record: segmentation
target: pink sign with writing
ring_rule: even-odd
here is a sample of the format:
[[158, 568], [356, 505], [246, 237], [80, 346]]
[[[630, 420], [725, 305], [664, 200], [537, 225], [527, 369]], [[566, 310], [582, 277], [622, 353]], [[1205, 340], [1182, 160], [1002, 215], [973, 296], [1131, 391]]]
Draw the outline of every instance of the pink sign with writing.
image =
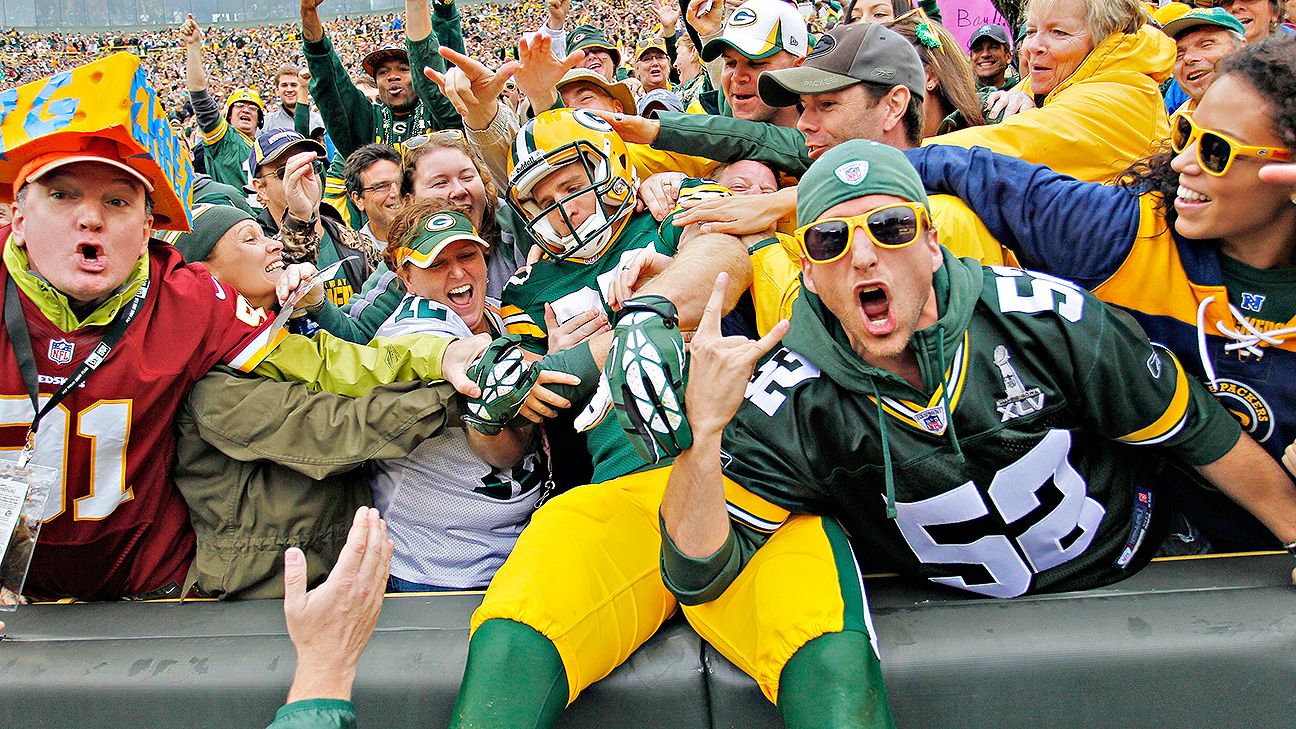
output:
[[992, 24], [1006, 27], [1010, 39], [1015, 34], [1007, 26], [1007, 22], [997, 10], [991, 0], [938, 0], [938, 4], [941, 9], [944, 26], [959, 42], [965, 51], [968, 50], [970, 37], [981, 25]]

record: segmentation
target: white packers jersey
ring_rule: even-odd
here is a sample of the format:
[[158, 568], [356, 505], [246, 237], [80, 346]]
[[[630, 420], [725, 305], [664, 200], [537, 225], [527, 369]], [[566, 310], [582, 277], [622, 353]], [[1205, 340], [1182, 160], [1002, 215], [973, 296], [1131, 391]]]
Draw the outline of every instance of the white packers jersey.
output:
[[[441, 435], [423, 442], [404, 458], [378, 461], [371, 484], [376, 506], [388, 523], [395, 548], [390, 573], [403, 580], [449, 588], [468, 589], [484, 587], [506, 559], [539, 500], [542, 482], [537, 453], [529, 454], [513, 469], [494, 469], [471, 450], [462, 423], [449, 423]], [[472, 336], [465, 322], [445, 305], [409, 293], [374, 335], [384, 337], [412, 334], [447, 336]], [[496, 302], [488, 298], [486, 312], [494, 331], [501, 331]]]

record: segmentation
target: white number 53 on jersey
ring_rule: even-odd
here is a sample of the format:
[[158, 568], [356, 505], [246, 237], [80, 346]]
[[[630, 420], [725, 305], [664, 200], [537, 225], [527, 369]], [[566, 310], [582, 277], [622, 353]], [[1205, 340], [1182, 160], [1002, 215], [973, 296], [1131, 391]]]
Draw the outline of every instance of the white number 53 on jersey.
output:
[[[969, 481], [956, 488], [920, 502], [896, 503], [897, 524], [916, 557], [925, 564], [980, 565], [991, 579], [986, 582], [969, 583], [963, 576], [930, 578], [935, 582], [990, 596], [1005, 598], [1021, 595], [1029, 589], [1033, 575], [1074, 559], [1089, 547], [1106, 512], [1101, 504], [1088, 496], [1085, 481], [1067, 460], [1072, 439], [1069, 431], [1053, 430], [1022, 458], [996, 473], [988, 489], [989, 507], [975, 483]], [[1041, 505], [1038, 493], [1050, 480], [1063, 496], [1059, 504], [1014, 539], [1002, 534], [988, 534], [966, 544], [940, 543], [932, 534], [931, 527], [965, 523], [988, 515], [992, 505], [1006, 524], [1015, 524]]]

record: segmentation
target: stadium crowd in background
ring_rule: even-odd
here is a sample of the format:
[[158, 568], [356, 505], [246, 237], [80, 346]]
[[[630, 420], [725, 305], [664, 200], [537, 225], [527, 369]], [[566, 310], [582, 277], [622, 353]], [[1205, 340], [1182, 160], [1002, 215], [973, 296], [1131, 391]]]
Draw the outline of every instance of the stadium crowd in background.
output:
[[[173, 28], [77, 34], [0, 31], [2, 87], [0, 179], [5, 299], [0, 362], [1, 445], [38, 467], [62, 469], [25, 585], [4, 585], [3, 600], [283, 597], [301, 668], [276, 726], [285, 729], [353, 719], [349, 683], [380, 606], [373, 587], [404, 593], [483, 589], [452, 727], [549, 726], [582, 691], [618, 666], [678, 608], [697, 632], [753, 678], [790, 727], [891, 726], [880, 661], [855, 563], [994, 598], [1097, 587], [1125, 579], [1157, 556], [1296, 547], [1296, 41], [1281, 0], [1030, 0], [1019, 27], [945, 28], [937, 0], [535, 0], [499, 4], [406, 0], [402, 12], [330, 18], [329, 0], [301, 0], [299, 22], [240, 26], [183, 19]], [[115, 103], [81, 114], [76, 99], [121, 81]], [[964, 543], [943, 543], [931, 526], [956, 526]], [[1046, 483], [1062, 501], [1036, 514]], [[121, 124], [142, 105], [155, 124]], [[334, 600], [353, 621], [325, 617]]]

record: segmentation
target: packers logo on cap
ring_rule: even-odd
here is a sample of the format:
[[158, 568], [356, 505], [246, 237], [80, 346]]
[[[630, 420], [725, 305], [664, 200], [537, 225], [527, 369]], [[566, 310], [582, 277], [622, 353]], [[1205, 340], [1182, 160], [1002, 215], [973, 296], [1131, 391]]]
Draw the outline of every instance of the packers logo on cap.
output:
[[749, 8], [744, 8], [740, 7], [730, 16], [729, 25], [732, 27], [740, 27], [752, 24], [756, 22], [758, 18], [757, 14]]
[[836, 177], [846, 184], [853, 185], [858, 185], [866, 178], [869, 168], [869, 163], [866, 161], [849, 161], [836, 168], [835, 173]]
[[429, 232], [438, 232], [453, 227], [456, 223], [455, 219], [451, 216], [443, 213], [435, 215], [429, 218], [425, 225], [425, 229]]
[[807, 56], [807, 60], [820, 57], [827, 54], [832, 51], [836, 44], [836, 40], [830, 35], [826, 34], [819, 37], [813, 48]]

